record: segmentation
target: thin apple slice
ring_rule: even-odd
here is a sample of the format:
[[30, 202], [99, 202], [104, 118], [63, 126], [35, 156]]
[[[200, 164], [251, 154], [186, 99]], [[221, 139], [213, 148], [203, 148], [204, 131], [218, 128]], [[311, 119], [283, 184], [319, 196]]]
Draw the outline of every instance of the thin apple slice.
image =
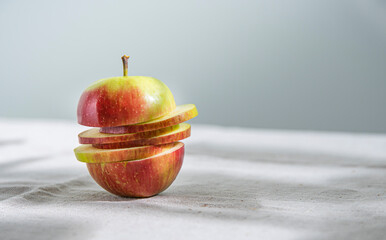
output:
[[103, 188], [109, 192], [124, 197], [149, 197], [157, 194], [168, 188], [175, 179], [181, 168], [184, 156], [184, 143], [178, 142], [174, 147], [160, 154], [148, 158], [136, 160], [110, 163], [87, 163], [88, 170], [95, 181]]
[[153, 156], [168, 150], [176, 146], [177, 143], [170, 143], [170, 144], [146, 146], [130, 148], [114, 149], [109, 149], [105, 150], [92, 147], [90, 144], [82, 145], [74, 149], [75, 154], [77, 159], [81, 162], [92, 163], [115, 162], [145, 158]]
[[151, 131], [141, 132], [137, 133], [123, 134], [110, 134], [100, 133], [98, 128], [94, 128], [87, 130], [83, 132], [78, 135], [80, 145], [81, 144], [102, 144], [120, 142], [124, 142], [138, 139], [154, 137], [155, 136], [160, 135], [171, 132], [179, 128], [178, 124], [173, 126], [171, 126], [164, 128]]
[[191, 126], [186, 123], [182, 123], [176, 126], [179, 128], [174, 130], [174, 131], [159, 135], [154, 137], [148, 138], [138, 139], [129, 141], [113, 143], [101, 144], [93, 144], [93, 147], [103, 149], [107, 149], [128, 148], [141, 146], [156, 145], [170, 143], [184, 139], [190, 136], [191, 130]]
[[180, 105], [176, 107], [174, 111], [160, 118], [152, 120], [147, 122], [136, 124], [123, 126], [111, 127], [103, 127], [98, 130], [102, 133], [118, 134], [131, 133], [150, 131], [155, 130], [171, 126], [187, 121], [197, 116], [198, 112], [196, 106], [193, 104], [186, 104], [184, 105]]

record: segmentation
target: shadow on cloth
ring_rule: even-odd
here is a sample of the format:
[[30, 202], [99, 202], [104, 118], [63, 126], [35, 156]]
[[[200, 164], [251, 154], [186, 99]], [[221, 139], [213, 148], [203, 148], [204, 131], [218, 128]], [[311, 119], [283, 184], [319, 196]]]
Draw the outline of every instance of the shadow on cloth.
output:
[[59, 240], [63, 239], [64, 240], [71, 239], [75, 238], [80, 239], [84, 236], [88, 236], [90, 231], [90, 227], [81, 222], [77, 222], [72, 219], [69, 221], [65, 221], [65, 219], [57, 217], [54, 218], [45, 216], [34, 216], [32, 221], [30, 216], [27, 220], [23, 218], [17, 219], [13, 218], [11, 219], [4, 219], [0, 222], [1, 240], [26, 239], [32, 239], [49, 240], [54, 239]]
[[[325, 232], [327, 238], [339, 237], [344, 238], [355, 236], [365, 236], [368, 233], [383, 235], [386, 218], [386, 213], [375, 213], [360, 207], [380, 202], [385, 199], [384, 195], [380, 196], [374, 193], [385, 193], [385, 175], [381, 173], [381, 169], [374, 175], [372, 170], [366, 171], [359, 175], [343, 175], [338, 178], [333, 178], [328, 182], [321, 184], [313, 184], [305, 181], [301, 184], [288, 181], [277, 181], [252, 175], [240, 176], [218, 172], [214, 169], [203, 172], [196, 170], [187, 169], [177, 179], [170, 189], [154, 197], [144, 199], [122, 198], [108, 193], [94, 183], [90, 176], [83, 176], [61, 183], [29, 188], [21, 188], [4, 201], [13, 204], [17, 203], [34, 205], [39, 204], [60, 204], [68, 207], [87, 206], [94, 204], [108, 207], [108, 211], [119, 212], [128, 208], [137, 208], [150, 210], [152, 214], [170, 214], [175, 217], [186, 217], [196, 221], [203, 219], [215, 219], [221, 221], [242, 221], [246, 224], [259, 224], [279, 225], [289, 228], [306, 229], [310, 231]], [[193, 145], [188, 148], [187, 154], [213, 156], [220, 158], [224, 161], [239, 161], [250, 164], [270, 163], [280, 165], [285, 164], [342, 167], [374, 168], [378, 165], [385, 168], [385, 163], [374, 161], [366, 161], [343, 156], [319, 155], [308, 153], [257, 149], [240, 152], [225, 149], [221, 150], [207, 146]], [[331, 205], [337, 209], [336, 213], [330, 210]], [[353, 214], [361, 217], [353, 218]], [[367, 190], [372, 187], [371, 193]], [[358, 229], [356, 233], [352, 231]]]
[[26, 141], [22, 139], [14, 139], [12, 140], [0, 140], [0, 147], [4, 146], [13, 145], [19, 145], [24, 143]]

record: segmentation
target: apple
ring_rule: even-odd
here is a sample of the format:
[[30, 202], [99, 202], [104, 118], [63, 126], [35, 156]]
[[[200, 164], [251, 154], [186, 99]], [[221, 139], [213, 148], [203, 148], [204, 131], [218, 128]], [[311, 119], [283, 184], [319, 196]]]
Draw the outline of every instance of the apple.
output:
[[94, 83], [83, 92], [78, 103], [77, 114], [79, 124], [92, 127], [97, 127], [83, 132], [78, 135], [79, 141], [82, 145], [74, 149], [75, 156], [80, 162], [85, 162], [92, 177], [101, 187], [114, 194], [126, 197], [148, 197], [158, 194], [170, 186], [175, 179], [181, 168], [184, 156], [184, 144], [177, 141], [190, 137], [192, 127], [184, 122], [198, 115], [197, 110], [194, 104], [181, 105], [176, 107], [173, 95], [167, 86], [159, 80], [151, 77], [139, 76], [128, 76], [128, 58], [125, 54], [122, 58], [124, 69], [123, 77], [114, 77], [102, 79]]
[[171, 132], [180, 128], [180, 124], [168, 127], [151, 131], [135, 133], [125, 134], [110, 134], [100, 133], [98, 128], [94, 128], [87, 130], [83, 132], [78, 135], [79, 143], [84, 144], [99, 144], [119, 142], [123, 142], [128, 141], [145, 138], [149, 138]]
[[156, 130], [178, 124], [189, 120], [197, 116], [198, 114], [197, 110], [194, 104], [187, 104], [181, 105], [176, 107], [174, 111], [160, 118], [146, 122], [137, 124], [131, 125], [112, 127], [103, 127], [98, 130], [102, 133], [121, 134], [128, 133], [132, 133], [148, 131]]
[[158, 118], [171, 112], [175, 109], [175, 103], [173, 95], [167, 86], [159, 80], [151, 77], [139, 76], [127, 76], [127, 56], [123, 56], [122, 59], [124, 63], [124, 76], [120, 77], [114, 77], [102, 79], [97, 81], [87, 88], [82, 94], [79, 101], [77, 111], [78, 123], [82, 125], [93, 127], [109, 127], [133, 124], [149, 121]]
[[98, 149], [93, 147], [90, 144], [82, 145], [74, 149], [75, 154], [77, 159], [81, 162], [91, 163], [114, 162], [124, 161], [138, 159], [146, 158], [163, 152], [175, 147], [177, 143], [169, 143], [171, 144], [157, 145], [145, 146], [129, 148], [113, 149]]
[[158, 145], [163, 144], [175, 142], [186, 138], [190, 136], [191, 130], [191, 128], [189, 124], [183, 123], [178, 125], [176, 125], [180, 127], [179, 128], [172, 131], [164, 134], [158, 135], [154, 137], [138, 139], [124, 142], [118, 142], [102, 144], [93, 144], [93, 147], [101, 149], [107, 149], [128, 148], [142, 146], [154, 145]]
[[88, 170], [95, 181], [103, 188], [111, 193], [125, 197], [148, 197], [153, 196], [163, 191], [170, 186], [175, 179], [181, 168], [183, 162], [184, 152], [184, 144], [179, 142], [172, 148], [160, 154], [147, 158], [136, 160], [108, 163], [87, 163]]

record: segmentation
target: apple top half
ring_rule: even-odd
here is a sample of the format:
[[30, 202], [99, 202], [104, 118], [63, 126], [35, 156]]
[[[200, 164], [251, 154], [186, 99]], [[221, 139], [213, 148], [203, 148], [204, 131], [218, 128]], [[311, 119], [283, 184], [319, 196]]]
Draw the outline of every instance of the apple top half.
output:
[[84, 91], [78, 103], [77, 116], [79, 124], [92, 127], [112, 127], [139, 123], [152, 120], [167, 114], [174, 110], [176, 106], [173, 95], [167, 86], [159, 80], [151, 77], [137, 76], [122, 76], [102, 79], [94, 83]]

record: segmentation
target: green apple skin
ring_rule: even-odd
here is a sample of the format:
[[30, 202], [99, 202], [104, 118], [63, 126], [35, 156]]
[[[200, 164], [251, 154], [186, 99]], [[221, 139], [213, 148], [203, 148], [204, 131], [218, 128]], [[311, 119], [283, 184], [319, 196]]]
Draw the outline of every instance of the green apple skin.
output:
[[167, 86], [159, 80], [151, 77], [139, 76], [122, 76], [102, 79], [94, 83], [84, 91], [80, 98], [77, 111], [78, 123], [82, 125], [93, 127], [110, 127], [135, 124], [152, 120], [172, 112], [176, 107], [173, 95]]
[[175, 110], [167, 115], [163, 116], [160, 118], [146, 122], [137, 124], [123, 126], [111, 127], [103, 127], [98, 130], [102, 133], [116, 134], [135, 133], [142, 132], [151, 131], [164, 128], [171, 126], [176, 125], [189, 120], [197, 116], [198, 112], [196, 106], [193, 104], [187, 104], [183, 105], [176, 106]]
[[175, 150], [144, 159], [129, 161], [106, 163], [86, 163], [91, 176], [102, 188], [113, 194], [125, 197], [148, 197], [153, 196], [163, 191], [171, 185], [180, 171], [183, 162], [184, 154], [184, 143], [178, 143], [179, 145]]
[[88, 144], [80, 146], [74, 149], [75, 156], [80, 162], [93, 163], [121, 162], [122, 161], [132, 160], [146, 158], [156, 155], [169, 150], [174, 147], [179, 143], [177, 142], [167, 144], [159, 145], [155, 145], [136, 147], [130, 148], [108, 149], [99, 149], [95, 148]]

